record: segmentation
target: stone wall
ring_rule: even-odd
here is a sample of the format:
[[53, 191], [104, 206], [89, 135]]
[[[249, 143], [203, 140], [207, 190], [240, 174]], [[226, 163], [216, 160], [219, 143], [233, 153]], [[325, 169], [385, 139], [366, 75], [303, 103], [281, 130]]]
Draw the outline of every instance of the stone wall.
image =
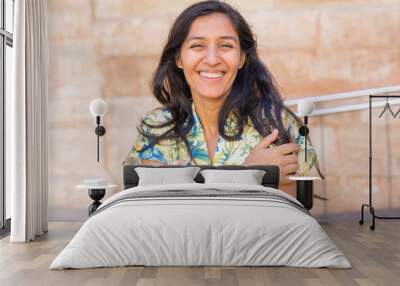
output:
[[[122, 180], [121, 163], [137, 137], [136, 125], [140, 116], [157, 105], [150, 92], [149, 83], [171, 25], [180, 11], [195, 1], [183, 0], [166, 1], [160, 0], [48, 0], [50, 69], [49, 86], [49, 120], [51, 177], [49, 198], [51, 220], [83, 220], [86, 216], [86, 208], [90, 201], [85, 191], [74, 188], [86, 178], [103, 177], [121, 186]], [[275, 76], [286, 99], [400, 84], [400, 1], [356, 0], [343, 1], [339, 0], [237, 0], [228, 2], [238, 8], [252, 26], [258, 40], [260, 56]], [[363, 110], [311, 118], [312, 136], [326, 179], [315, 186], [316, 193], [330, 197], [328, 202], [316, 201], [313, 213], [318, 216], [331, 218], [343, 214], [349, 216], [358, 211], [361, 203], [367, 201], [368, 141], [368, 112]], [[386, 118], [376, 122], [374, 164], [375, 168], [374, 191], [376, 205], [381, 208], [400, 207], [400, 192], [394, 187], [400, 185], [400, 149], [396, 147], [400, 140], [399, 121]], [[100, 165], [96, 161], [94, 119], [89, 115], [88, 106], [91, 99], [102, 97], [108, 104], [108, 110], [103, 120], [107, 133], [102, 140]]]

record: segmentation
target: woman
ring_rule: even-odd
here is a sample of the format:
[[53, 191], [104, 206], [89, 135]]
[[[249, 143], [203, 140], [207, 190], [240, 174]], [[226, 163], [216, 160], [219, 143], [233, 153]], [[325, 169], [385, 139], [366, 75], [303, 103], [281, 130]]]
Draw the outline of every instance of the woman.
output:
[[163, 107], [151, 112], [143, 119], [139, 127], [140, 137], [123, 164], [162, 165], [263, 165], [270, 164], [280, 166], [281, 186], [289, 183], [287, 176], [291, 174], [307, 175], [316, 162], [316, 155], [312, 147], [308, 148], [308, 162], [304, 164], [304, 139], [298, 133], [299, 121], [293, 113], [283, 105], [282, 100], [269, 71], [257, 56], [256, 43], [248, 24], [242, 16], [228, 4], [216, 1], [206, 1], [192, 5], [180, 14], [173, 25], [152, 82], [153, 94]]

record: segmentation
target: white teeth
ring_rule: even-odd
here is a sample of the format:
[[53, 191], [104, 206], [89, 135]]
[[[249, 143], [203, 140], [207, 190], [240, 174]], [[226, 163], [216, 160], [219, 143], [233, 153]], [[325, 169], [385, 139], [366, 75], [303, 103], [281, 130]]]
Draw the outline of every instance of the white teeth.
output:
[[216, 73], [204, 72], [200, 72], [200, 74], [202, 77], [211, 78], [219, 78], [223, 76], [225, 74], [221, 73]]

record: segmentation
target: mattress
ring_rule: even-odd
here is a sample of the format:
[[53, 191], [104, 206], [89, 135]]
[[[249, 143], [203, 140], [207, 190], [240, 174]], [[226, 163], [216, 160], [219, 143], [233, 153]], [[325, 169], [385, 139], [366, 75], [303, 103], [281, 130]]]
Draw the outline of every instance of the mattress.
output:
[[255, 185], [233, 184], [205, 184], [192, 183], [188, 184], [141, 186], [128, 189], [109, 197], [83, 225], [71, 241], [52, 262], [49, 269], [113, 267], [137, 265], [152, 266], [276, 266], [311, 267], [350, 268], [350, 263], [323, 230], [319, 224], [299, 202], [290, 196], [276, 189]]

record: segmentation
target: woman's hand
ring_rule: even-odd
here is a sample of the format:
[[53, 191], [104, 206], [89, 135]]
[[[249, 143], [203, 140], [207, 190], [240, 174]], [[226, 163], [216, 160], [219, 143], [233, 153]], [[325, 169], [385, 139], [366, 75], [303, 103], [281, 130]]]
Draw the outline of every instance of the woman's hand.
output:
[[280, 185], [291, 183], [286, 177], [287, 175], [295, 173], [299, 169], [298, 162], [297, 152], [300, 148], [297, 144], [291, 143], [284, 144], [277, 146], [269, 146], [278, 138], [278, 130], [274, 129], [272, 133], [264, 138], [252, 151], [245, 160], [244, 164], [245, 166], [256, 165], [277, 165], [280, 170]]

